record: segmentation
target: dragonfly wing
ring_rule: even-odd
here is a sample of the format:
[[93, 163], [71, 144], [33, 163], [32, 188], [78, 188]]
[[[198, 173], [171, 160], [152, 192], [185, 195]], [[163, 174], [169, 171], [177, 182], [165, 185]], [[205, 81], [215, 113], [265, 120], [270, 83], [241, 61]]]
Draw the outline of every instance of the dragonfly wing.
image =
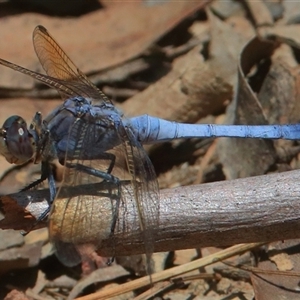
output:
[[[121, 165], [119, 147], [117, 146], [109, 152], [99, 151], [92, 150], [100, 147], [103, 130], [94, 123], [87, 122], [83, 119], [74, 119], [74, 124], [70, 127], [68, 144], [72, 146], [65, 156], [65, 167], [62, 185], [58, 192], [51, 209], [49, 225], [49, 234], [50, 240], [56, 247], [62, 249], [57, 254], [60, 260], [70, 265], [70, 258], [66, 259], [67, 255], [60, 246], [62, 244], [73, 245], [77, 252], [83, 259], [87, 257], [101, 246], [101, 241], [108, 238], [113, 233], [118, 216], [117, 217], [118, 206], [122, 197], [118, 181], [114, 182], [109, 179], [116, 178], [109, 174], [112, 169], [111, 163]], [[74, 263], [78, 260], [74, 255]], [[117, 156], [118, 162], [114, 161]], [[90, 161], [91, 155], [94, 159]], [[111, 254], [113, 257], [113, 248]]]
[[[103, 182], [79, 185], [75, 187], [71, 186], [65, 187], [61, 189], [58, 196], [54, 202], [51, 209], [49, 221], [49, 239], [57, 251], [56, 254], [61, 262], [69, 266], [73, 266], [77, 264], [81, 261], [88, 261], [93, 260], [93, 253], [101, 249], [101, 245], [103, 241], [114, 237], [114, 233], [124, 234], [125, 226], [119, 222], [119, 207], [123, 205], [123, 220], [127, 211], [125, 205], [125, 199], [121, 196], [126, 194], [130, 186], [130, 182], [122, 182], [120, 187], [108, 182]], [[115, 256], [114, 246], [114, 242], [112, 242], [110, 250], [106, 256]], [[86, 176], [77, 170], [76, 175]], [[71, 188], [72, 192], [68, 192]]]
[[0, 65], [2, 65], [9, 68], [21, 73], [29, 76], [43, 83], [48, 86], [57, 90], [64, 99], [67, 98], [73, 97], [78, 95], [78, 88], [72, 86], [75, 85], [71, 83], [67, 85], [66, 85], [64, 81], [45, 75], [30, 70], [13, 63], [12, 63], [0, 58]]
[[98, 104], [100, 104], [104, 102], [111, 105], [111, 102], [102, 91], [97, 88], [75, 65], [43, 26], [37, 26], [33, 33], [33, 42], [36, 53], [45, 71], [47, 72], [48, 76], [30, 70], [2, 59], [0, 59], [0, 65], [2, 65], [29, 76], [57, 90], [63, 99], [71, 98], [78, 96], [90, 98]]
[[96, 99], [100, 97], [102, 101], [110, 103], [110, 101], [85, 75], [72, 61], [55, 40], [42, 25], [38, 25], [33, 32], [33, 42], [35, 51], [43, 68], [50, 77], [58, 79], [60, 84], [62, 84], [69, 88], [73, 93], [73, 96], [77, 96], [88, 97]]
[[[58, 195], [53, 204], [50, 216], [49, 231], [50, 239], [54, 244], [62, 242], [74, 244], [77, 249], [82, 249], [81, 245], [90, 245], [86, 247], [90, 252], [100, 248], [102, 240], [113, 236], [115, 232], [122, 232], [124, 225], [119, 223], [119, 207], [136, 200], [134, 205], [136, 212], [135, 218], [137, 222], [136, 226], [140, 228], [144, 237], [148, 261], [147, 266], [150, 274], [151, 268], [151, 256], [154, 246], [154, 234], [158, 227], [159, 217], [159, 192], [155, 173], [151, 162], [144, 150], [137, 140], [129, 127], [123, 127], [117, 132], [114, 124], [106, 128], [97, 125], [97, 120], [88, 123], [83, 116], [81, 119], [77, 119], [71, 127], [69, 134], [69, 142], [72, 146], [65, 156], [65, 172], [62, 186], [67, 188], [71, 186], [73, 190], [80, 189], [78, 194], [64, 196], [64, 188], [59, 188]], [[79, 187], [89, 185], [94, 186], [92, 190], [84, 190]], [[111, 256], [114, 256], [114, 250], [112, 246]], [[106, 149], [101, 148], [104, 144], [106, 145]], [[106, 138], [113, 135], [113, 139]], [[79, 251], [81, 255], [88, 255]], [[110, 145], [108, 140], [113, 140]]]
[[[127, 165], [131, 178], [132, 186], [134, 193], [134, 197], [136, 204], [140, 227], [144, 236], [147, 262], [147, 270], [148, 274], [152, 274], [152, 265], [151, 256], [154, 251], [154, 247], [155, 235], [159, 227], [159, 188], [155, 171], [153, 165], [144, 149], [135, 136], [131, 128], [127, 125], [122, 132], [119, 131], [120, 136], [123, 143], [124, 151], [126, 154]], [[125, 124], [129, 124], [128, 120]]]
[[[91, 256], [93, 252], [97, 250], [101, 244], [101, 240], [108, 238], [110, 234], [111, 219], [103, 217], [104, 212], [107, 216], [107, 211], [114, 205], [111, 200], [112, 196], [110, 193], [105, 196], [105, 190], [100, 187], [84, 188], [84, 185], [80, 185], [81, 191], [71, 186], [63, 188], [54, 202], [51, 209], [49, 223], [49, 238], [57, 251], [56, 254], [61, 262], [69, 266], [73, 266]], [[68, 192], [63, 196], [65, 190], [73, 188], [72, 195]], [[81, 172], [76, 172], [76, 175], [82, 175], [83, 178], [85, 174], [78, 174]], [[87, 250], [84, 253], [82, 250], [83, 248]]]

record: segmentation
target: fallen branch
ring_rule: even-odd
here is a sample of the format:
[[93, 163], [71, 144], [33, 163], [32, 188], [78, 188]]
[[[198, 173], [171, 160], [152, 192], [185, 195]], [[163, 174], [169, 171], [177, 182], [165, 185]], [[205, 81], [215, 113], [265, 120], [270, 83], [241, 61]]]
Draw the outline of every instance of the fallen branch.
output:
[[[155, 233], [155, 252], [209, 246], [223, 246], [244, 243], [281, 240], [300, 237], [300, 171], [294, 171], [281, 173], [191, 186], [162, 190], [160, 196], [160, 223]], [[98, 252], [104, 256], [110, 256], [113, 247], [115, 256], [124, 255], [132, 255], [144, 252], [143, 237], [140, 233], [134, 202], [130, 196], [129, 201], [120, 205], [119, 220], [113, 238], [107, 235], [110, 230], [112, 216], [112, 205], [108, 197], [98, 196], [96, 205], [93, 201], [94, 213], [85, 217], [95, 219], [95, 230], [99, 239], [103, 239]], [[46, 190], [23, 192], [1, 197], [0, 202], [6, 217], [0, 221], [0, 228], [27, 229], [36, 221], [30, 214], [37, 216], [47, 207], [47, 198], [50, 193]], [[97, 185], [87, 185], [71, 189], [73, 194], [91, 194]], [[122, 187], [122, 192], [128, 193], [132, 192], [126, 182]], [[101, 189], [102, 195], [104, 189], [108, 190], [106, 184], [96, 190]], [[62, 199], [56, 199], [60, 205], [64, 201], [62, 192]], [[70, 222], [74, 222], [74, 217]]]

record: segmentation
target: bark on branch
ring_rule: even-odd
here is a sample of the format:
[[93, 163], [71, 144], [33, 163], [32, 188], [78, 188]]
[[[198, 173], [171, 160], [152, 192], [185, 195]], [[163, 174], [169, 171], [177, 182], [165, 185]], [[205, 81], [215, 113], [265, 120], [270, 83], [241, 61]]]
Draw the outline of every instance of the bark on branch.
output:
[[[162, 190], [160, 196], [160, 223], [154, 234], [155, 242], [154, 246], [155, 252], [207, 246], [223, 246], [241, 243], [280, 240], [300, 237], [300, 170], [274, 174], [219, 182]], [[115, 255], [132, 255], [144, 252], [143, 235], [138, 231], [139, 225], [136, 215], [136, 208], [131, 196], [128, 202], [120, 205], [119, 220], [113, 237], [109, 237], [112, 215], [112, 203], [104, 193], [99, 194], [96, 209], [93, 201], [95, 213], [86, 217], [95, 219], [95, 230], [99, 239], [104, 239], [100, 242], [99, 254], [105, 256], [111, 256], [112, 247]], [[4, 218], [0, 222], [0, 228], [27, 229], [36, 221], [31, 215], [37, 216], [47, 208], [47, 198], [50, 193], [46, 190], [23, 192], [1, 197], [0, 201], [1, 209], [4, 213]], [[73, 188], [73, 194], [92, 194], [93, 185]], [[122, 192], [131, 193], [129, 186], [124, 183], [122, 187]], [[56, 202], [63, 205], [65, 199], [57, 199]], [[108, 190], [106, 185], [100, 188]], [[46, 223], [40, 225], [45, 227]], [[74, 223], [74, 218], [70, 222]]]

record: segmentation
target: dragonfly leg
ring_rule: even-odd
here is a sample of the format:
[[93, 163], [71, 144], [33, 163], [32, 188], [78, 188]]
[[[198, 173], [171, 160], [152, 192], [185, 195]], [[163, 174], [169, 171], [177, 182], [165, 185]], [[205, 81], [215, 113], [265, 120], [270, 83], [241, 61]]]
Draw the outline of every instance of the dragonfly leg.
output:
[[112, 171], [115, 164], [115, 160], [116, 158], [114, 154], [110, 153], [105, 153], [105, 155], [109, 160], [110, 158], [110, 163], [108, 169], [107, 168], [107, 173], [109, 173], [109, 175]]
[[[92, 159], [98, 159], [105, 160], [109, 161], [108, 167], [107, 167], [106, 171], [102, 171], [109, 174], [111, 174], [112, 171], [115, 165], [116, 157], [113, 153], [103, 152], [105, 153], [101, 153]], [[64, 166], [64, 163], [60, 163], [63, 164]]]
[[48, 179], [49, 188], [50, 192], [50, 197], [48, 200], [48, 206], [38, 218], [30, 228], [28, 231], [23, 231], [20, 233], [24, 236], [28, 234], [38, 223], [42, 221], [46, 218], [50, 211], [51, 206], [55, 198], [56, 194], [56, 187], [54, 178], [52, 170], [50, 164], [46, 162], [42, 162], [42, 165], [41, 178], [33, 182], [21, 190], [22, 191], [26, 191], [30, 189], [35, 187], [47, 179]]
[[48, 200], [48, 202], [50, 207], [55, 198], [56, 194], [56, 187], [54, 178], [52, 170], [50, 164], [47, 162], [42, 162], [41, 169], [41, 178], [31, 183], [19, 191], [26, 191], [31, 189], [37, 186], [43, 182], [48, 179], [48, 181], [50, 192], [50, 197]]
[[85, 173], [96, 177], [101, 178], [109, 182], [114, 183], [119, 185], [119, 181], [121, 181], [116, 177], [106, 172], [101, 171], [78, 163], [68, 163], [68, 162], [64, 165], [69, 168], [73, 168], [77, 169], [77, 170]]
[[[114, 234], [118, 218], [119, 214], [119, 207], [120, 203], [121, 195], [120, 185], [118, 183], [118, 195], [119, 195], [116, 199], [116, 205], [114, 210], [113, 215], [110, 233], [110, 238], [114, 239]], [[109, 266], [114, 262], [115, 258], [115, 253], [113, 253], [112, 257], [109, 258], [107, 262], [108, 267]]]

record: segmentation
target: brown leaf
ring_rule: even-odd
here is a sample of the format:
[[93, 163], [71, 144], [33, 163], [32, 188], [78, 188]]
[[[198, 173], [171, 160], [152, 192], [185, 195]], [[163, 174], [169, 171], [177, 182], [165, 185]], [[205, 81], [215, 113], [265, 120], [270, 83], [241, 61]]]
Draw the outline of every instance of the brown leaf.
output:
[[288, 240], [290, 241], [276, 242], [269, 245], [267, 253], [270, 257], [272, 261], [268, 260], [261, 261], [258, 265], [259, 268], [265, 270], [270, 270], [270, 274], [265, 273], [253, 274], [251, 276], [256, 298], [260, 300], [271, 299], [299, 299], [299, 277], [295, 276], [288, 276], [288, 274], [276, 274], [276, 270], [279, 270], [283, 268], [282, 261], [276, 260], [277, 264], [275, 265], [273, 261], [274, 259], [274, 255], [278, 256], [285, 257], [284, 261], [290, 260], [288, 269], [292, 268], [294, 272], [299, 272], [300, 268], [299, 240]]
[[290, 45], [295, 47], [299, 47], [300, 43], [299, 32], [300, 34], [300, 25], [296, 24], [298, 25], [284, 25], [272, 27], [266, 27], [262, 28], [259, 32], [261, 37], [268, 38], [275, 38], [279, 41], [284, 42]]
[[254, 2], [250, 0], [245, 1], [245, 2], [254, 20], [257, 27], [264, 26], [272, 26], [273, 24], [273, 19], [271, 14], [265, 3], [266, 2], [260, 1], [262, 0], [257, 0]]
[[[109, 5], [103, 9], [95, 11], [77, 18], [57, 18], [35, 13], [17, 14], [7, 19], [0, 19], [0, 40], [6, 41], [0, 44], [0, 57], [26, 67], [32, 70], [42, 70], [32, 50], [31, 34], [36, 25], [41, 24], [47, 28], [80, 69], [85, 72], [92, 72], [97, 71], [120, 64], [142, 53], [153, 43], [170, 30], [182, 20], [205, 5], [206, 1], [182, 1], [174, 3], [168, 2], [153, 6], [147, 6], [140, 2], [134, 1], [121, 5], [120, 3], [111, 1]], [[29, 88], [33, 86], [33, 81], [29, 78], [24, 79], [24, 76], [1, 67], [0, 87]]]
[[223, 22], [211, 13], [209, 11], [208, 13], [210, 24], [210, 31], [211, 35], [210, 50], [209, 54], [210, 58], [209, 62], [213, 70], [228, 83], [234, 86], [236, 81], [236, 74], [238, 62], [238, 59], [242, 49], [249, 40], [249, 35], [253, 37], [254, 33], [253, 30], [249, 24], [246, 27], [244, 22], [243, 32], [234, 29], [236, 28], [230, 24]]
[[123, 267], [116, 265], [103, 269], [99, 269], [93, 272], [88, 276], [77, 283], [70, 293], [67, 299], [73, 299], [82, 292], [83, 289], [92, 284], [95, 284], [99, 282], [109, 281], [125, 276], [129, 274], [128, 270], [127, 272]]
[[280, 4], [282, 4], [282, 8], [284, 12], [283, 20], [282, 20], [284, 24], [289, 24], [298, 23], [300, 16], [300, 3], [297, 1], [287, 1], [289, 2], [284, 1]]
[[24, 243], [24, 238], [18, 231], [12, 230], [1, 230], [0, 233], [0, 251], [10, 248], [20, 246]]
[[[270, 167], [275, 162], [276, 154], [275, 150], [271, 141], [265, 140], [237, 139], [219, 139], [218, 150], [220, 155], [220, 159], [223, 165], [223, 169], [228, 179], [264, 174]], [[249, 72], [252, 66], [259, 62], [262, 59], [271, 55], [276, 46], [273, 42], [264, 41], [254, 38], [245, 47], [242, 51], [238, 73], [237, 93], [228, 113], [229, 122], [235, 124], [267, 124], [262, 108], [256, 96], [252, 90], [245, 77]]]
[[37, 243], [28, 245], [25, 244], [21, 247], [17, 247], [5, 250], [0, 252], [0, 271], [1, 275], [9, 271], [19, 269], [25, 269], [31, 267], [37, 266], [40, 260], [41, 254], [42, 241]]
[[262, 106], [264, 112], [270, 124], [280, 124], [297, 123], [300, 119], [300, 93], [299, 88], [300, 76], [299, 67], [293, 68], [289, 66], [284, 61], [276, 59], [278, 60], [274, 60], [258, 94], [258, 98]]
[[225, 82], [204, 62], [200, 53], [200, 47], [196, 47], [187, 54], [182, 56], [174, 61], [172, 71], [160, 80], [135, 96], [127, 100], [122, 107], [125, 112], [129, 115], [134, 115], [147, 113], [154, 116], [182, 122], [188, 122], [192, 123], [197, 121], [208, 114], [212, 114], [221, 110], [224, 106], [226, 101], [232, 97], [232, 89], [230, 85]]
[[[9, 196], [1, 196], [1, 210], [6, 217], [0, 220], [0, 227], [3, 229], [8, 229], [13, 228], [16, 230], [23, 230], [27, 231], [31, 230], [36, 221], [43, 211], [48, 207], [48, 203], [46, 199], [49, 195], [49, 191], [44, 193], [42, 191], [42, 199], [36, 199], [36, 197], [32, 203], [30, 196], [25, 198], [18, 202], [13, 198]], [[44, 227], [46, 223], [40, 222], [34, 228]]]
[[28, 297], [22, 292], [15, 289], [13, 290], [7, 294], [5, 298], [3, 299], [6, 300], [30, 300], [30, 298]]

